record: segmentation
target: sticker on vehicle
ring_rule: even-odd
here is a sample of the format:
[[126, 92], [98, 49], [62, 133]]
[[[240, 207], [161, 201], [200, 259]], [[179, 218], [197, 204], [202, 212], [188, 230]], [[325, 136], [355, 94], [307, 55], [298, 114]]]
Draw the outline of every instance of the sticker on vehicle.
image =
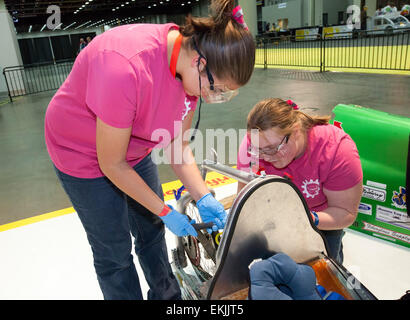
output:
[[410, 219], [407, 215], [407, 213], [382, 206], [377, 205], [376, 210], [376, 220], [387, 223], [404, 228], [410, 230]]
[[372, 215], [372, 205], [364, 203], [360, 203], [359, 207], [358, 208], [358, 212], [364, 214], [368, 215]]
[[382, 202], [385, 202], [386, 198], [386, 191], [384, 190], [368, 186], [363, 186], [363, 197], [374, 200]]
[[401, 186], [400, 185], [399, 191], [393, 191], [392, 202], [392, 206], [393, 206], [399, 209], [403, 209], [405, 210], [407, 209], [406, 194], [406, 188]]

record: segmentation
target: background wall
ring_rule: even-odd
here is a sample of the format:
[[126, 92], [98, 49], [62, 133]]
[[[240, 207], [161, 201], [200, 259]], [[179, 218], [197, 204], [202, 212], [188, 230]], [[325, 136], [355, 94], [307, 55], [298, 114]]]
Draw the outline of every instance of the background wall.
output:
[[[346, 12], [348, 7], [349, 6], [351, 1], [349, 0], [336, 0], [338, 1], [330, 0], [332, 1], [326, 0], [328, 1], [323, 1], [323, 13], [327, 13], [328, 15], [328, 25], [337, 25], [339, 24], [338, 15], [339, 12]], [[346, 21], [345, 18], [344, 21]]]
[[[291, 0], [283, 4], [277, 4], [266, 6], [262, 8], [262, 20], [267, 22], [271, 24], [275, 22], [276, 26], [279, 19], [288, 19], [288, 28], [298, 28], [304, 25], [304, 20], [305, 16], [302, 12], [302, 3], [307, 0]], [[286, 5], [286, 7], [280, 8], [281, 5]]]
[[13, 22], [11, 17], [8, 12], [0, 1], [0, 37], [2, 45], [0, 52], [0, 92], [4, 92], [8, 90], [2, 72], [3, 68], [8, 66], [12, 66], [21, 65], [22, 61]]
[[249, 29], [249, 30], [252, 34], [254, 37], [258, 33], [257, 24], [257, 9], [256, 0], [239, 0], [238, 3], [242, 8], [243, 9], [245, 21]]
[[[346, 10], [351, 5], [357, 5], [360, 9], [362, 1], [360, 0], [292, 0], [284, 1], [272, 0], [270, 1], [265, 1], [265, 5], [262, 9], [262, 21], [277, 24], [277, 20], [287, 18], [289, 22], [288, 28], [298, 28], [310, 26], [318, 26], [323, 25], [323, 14], [327, 14], [327, 25], [337, 25], [340, 23], [339, 18], [339, 12], [343, 12], [343, 22], [346, 22], [347, 18]], [[373, 16], [377, 7], [377, 0], [367, 0], [364, 2], [368, 9], [366, 14], [369, 16]]]
[[17, 35], [18, 43], [20, 50], [23, 64], [30, 64], [56, 61], [70, 59], [74, 59], [78, 53], [79, 47], [79, 39], [82, 38], [86, 39], [87, 35], [93, 38], [97, 35], [103, 33], [103, 27], [97, 28], [74, 29], [65, 31], [63, 30], [37, 32], [33, 33], [22, 33]]

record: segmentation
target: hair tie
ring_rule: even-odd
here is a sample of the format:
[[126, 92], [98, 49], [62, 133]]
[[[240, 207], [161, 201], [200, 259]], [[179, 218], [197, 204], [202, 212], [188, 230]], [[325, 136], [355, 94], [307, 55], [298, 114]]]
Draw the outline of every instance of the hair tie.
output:
[[291, 100], [288, 100], [285, 102], [295, 110], [299, 110], [299, 109], [298, 105]]
[[245, 30], [249, 30], [247, 25], [244, 20], [243, 11], [239, 4], [238, 6], [233, 9], [232, 14], [232, 18], [242, 26]]

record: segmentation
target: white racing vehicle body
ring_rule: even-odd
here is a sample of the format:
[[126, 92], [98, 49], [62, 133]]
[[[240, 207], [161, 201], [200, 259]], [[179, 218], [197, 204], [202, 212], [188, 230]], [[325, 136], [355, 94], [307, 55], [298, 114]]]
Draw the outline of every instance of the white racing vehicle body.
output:
[[[278, 253], [285, 253], [297, 263], [311, 265], [315, 272], [317, 282], [328, 291], [336, 292], [348, 300], [371, 300], [377, 298], [340, 264], [328, 257], [326, 240], [319, 230], [315, 227], [306, 202], [298, 188], [289, 180], [276, 176], [256, 176], [216, 163], [207, 162], [206, 168], [210, 169], [248, 183], [236, 197], [228, 215], [228, 220], [220, 244], [213, 258], [209, 243], [204, 245], [208, 247], [202, 260], [214, 261], [214, 269], [208, 272], [206, 277], [201, 277], [203, 269], [198, 273], [199, 277], [187, 276], [183, 270], [184, 264], [181, 250], [187, 251], [187, 242], [179, 241], [179, 254], [175, 253], [173, 264], [183, 292], [189, 291], [191, 295], [185, 295], [185, 299], [236, 300], [247, 299], [250, 284], [249, 273], [249, 265], [254, 261], [260, 259], [266, 259]], [[205, 232], [198, 237], [199, 241], [196, 245], [201, 246], [201, 237], [205, 243], [207, 241], [202, 237]], [[189, 194], [180, 199], [186, 204]]]
[[368, 31], [373, 31], [374, 34], [381, 33], [391, 34], [392, 33], [400, 32], [406, 29], [410, 28], [410, 24], [409, 20], [405, 17], [399, 14], [395, 14], [391, 13], [393, 14], [388, 14], [384, 15], [376, 16], [369, 19], [367, 27]]

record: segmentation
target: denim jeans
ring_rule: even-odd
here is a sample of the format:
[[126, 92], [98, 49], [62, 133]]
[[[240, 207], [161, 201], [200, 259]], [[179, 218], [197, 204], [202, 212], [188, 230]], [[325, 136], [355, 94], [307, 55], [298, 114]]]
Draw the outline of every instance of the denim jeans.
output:
[[343, 248], [342, 239], [346, 231], [342, 230], [321, 230], [321, 231], [325, 237], [328, 245], [329, 253], [328, 251], [328, 256], [340, 264], [343, 264], [343, 258], [344, 260], [343, 252]]
[[[149, 287], [148, 299], [157, 300], [176, 300], [181, 298], [180, 288], [169, 263], [167, 248], [165, 240], [165, 228], [160, 218], [149, 211], [121, 191], [106, 177], [91, 179], [85, 179], [70, 176], [56, 169], [57, 174], [81, 221], [92, 249], [97, 278], [105, 300], [118, 299], [123, 300], [143, 298], [137, 273], [131, 252], [132, 248], [132, 242], [131, 233], [134, 238], [135, 250]], [[156, 165], [152, 162], [150, 154], [133, 168], [158, 196], [163, 200], [163, 193]]]

